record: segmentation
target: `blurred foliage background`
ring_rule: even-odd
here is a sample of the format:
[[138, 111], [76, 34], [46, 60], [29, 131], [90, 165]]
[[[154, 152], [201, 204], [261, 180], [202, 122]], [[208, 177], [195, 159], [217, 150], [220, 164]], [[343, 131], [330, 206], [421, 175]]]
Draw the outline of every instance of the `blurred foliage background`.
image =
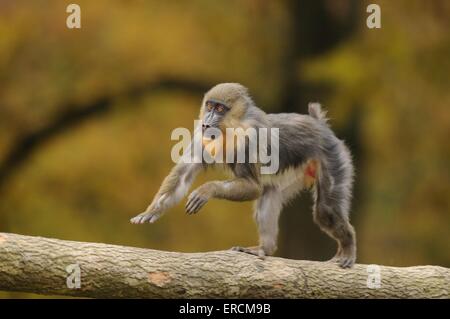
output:
[[[175, 142], [170, 140], [171, 130], [177, 127], [192, 128], [204, 91], [218, 82], [240, 82], [248, 87], [258, 105], [268, 112], [305, 112], [308, 101], [321, 101], [328, 110], [333, 128], [349, 145], [354, 154], [357, 176], [352, 216], [358, 236], [358, 262], [401, 266], [427, 264], [450, 266], [450, 170], [450, 0], [376, 1], [381, 7], [382, 28], [370, 30], [366, 25], [368, 2], [355, 0], [211, 1], [206, 0], [180, 1], [75, 1], [81, 8], [82, 28], [70, 30], [66, 26], [68, 1], [44, 0], [0, 0], [0, 231], [81, 241], [89, 241], [188, 252], [226, 249], [235, 245], [254, 245], [258, 238], [252, 219], [251, 204], [212, 200], [195, 216], [188, 217], [183, 213], [184, 200], [154, 225], [131, 225], [128, 220], [145, 209], [172, 165], [170, 151]], [[285, 210], [280, 221], [281, 232], [278, 256], [326, 261], [334, 253], [335, 244], [312, 223], [310, 195], [306, 193]], [[211, 178], [223, 178], [220, 172], [209, 172], [200, 177], [194, 187]], [[0, 297], [33, 295], [0, 293]]]

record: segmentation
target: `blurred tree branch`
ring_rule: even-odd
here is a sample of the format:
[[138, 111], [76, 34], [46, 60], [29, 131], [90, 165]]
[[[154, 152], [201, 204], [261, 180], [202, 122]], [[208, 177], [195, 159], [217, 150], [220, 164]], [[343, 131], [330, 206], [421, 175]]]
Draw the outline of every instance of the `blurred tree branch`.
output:
[[[236, 252], [228, 251], [201, 253], [176, 253], [95, 243], [87, 243], [0, 233], [0, 290], [30, 292], [51, 295], [64, 295], [88, 297], [127, 298], [209, 298], [213, 297], [230, 298], [234, 297], [247, 298], [449, 298], [450, 276], [450, 269], [436, 266], [398, 267], [380, 266], [380, 287], [370, 289], [367, 284], [369, 275], [367, 266], [359, 264], [352, 269], [340, 269], [337, 265], [330, 263], [294, 260], [271, 257], [262, 260], [256, 257]], [[79, 271], [79, 288], [68, 288], [70, 284], [78, 281], [74, 276], [76, 267]]]
[[198, 81], [178, 79], [170, 79], [168, 78], [137, 85], [124, 90], [121, 92], [103, 96], [87, 103], [82, 105], [68, 103], [57, 108], [64, 111], [55, 116], [53, 120], [46, 126], [18, 137], [11, 148], [0, 162], [0, 189], [19, 167], [24, 164], [29, 157], [43, 145], [52, 138], [78, 125], [87, 119], [107, 113], [118, 99], [135, 99], [150, 93], [154, 93], [164, 90], [180, 90], [190, 92], [196, 94], [203, 94], [210, 84], [206, 83], [202, 83]]

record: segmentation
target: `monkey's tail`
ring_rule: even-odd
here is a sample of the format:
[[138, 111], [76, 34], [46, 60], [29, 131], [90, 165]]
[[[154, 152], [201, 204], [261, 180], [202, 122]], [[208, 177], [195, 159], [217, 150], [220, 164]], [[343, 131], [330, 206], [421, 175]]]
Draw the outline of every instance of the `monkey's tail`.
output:
[[327, 112], [322, 110], [321, 104], [317, 102], [312, 102], [308, 104], [308, 111], [310, 116], [316, 119], [325, 124], [326, 124], [328, 119], [327, 118], [326, 116]]

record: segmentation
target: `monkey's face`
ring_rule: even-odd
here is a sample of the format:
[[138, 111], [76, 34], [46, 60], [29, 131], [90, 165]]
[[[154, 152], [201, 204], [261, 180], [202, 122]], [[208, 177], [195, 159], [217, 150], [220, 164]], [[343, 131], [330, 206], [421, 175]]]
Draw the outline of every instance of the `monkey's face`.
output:
[[222, 128], [222, 122], [226, 115], [230, 110], [228, 106], [223, 103], [209, 99], [204, 104], [203, 116], [202, 121], [202, 131], [205, 138], [214, 139], [216, 138], [215, 133]]
[[201, 113], [202, 129], [202, 143], [206, 150], [210, 155], [214, 157], [223, 149], [224, 145], [223, 122], [226, 115], [231, 109], [223, 103], [210, 99], [209, 99], [204, 102], [204, 105]]
[[[233, 141], [227, 141], [229, 129], [246, 129], [252, 126], [250, 122], [246, 121], [245, 115], [252, 102], [245, 87], [237, 83], [221, 83], [210, 89], [205, 95], [200, 110], [200, 114], [199, 118], [202, 123], [202, 142], [205, 150], [215, 158], [220, 158], [220, 156], [226, 156], [228, 151], [237, 149], [240, 139], [232, 136]], [[228, 149], [227, 145], [232, 145], [232, 149]]]
[[245, 112], [247, 105], [245, 97], [247, 96], [246, 88], [239, 84], [235, 83], [222, 83], [215, 86], [206, 93], [200, 110], [200, 120], [202, 121], [203, 141], [203, 145], [209, 144], [224, 148], [226, 131], [227, 128], [236, 128], [244, 126], [241, 120], [242, 117]]
[[205, 95], [200, 112], [200, 119], [203, 123], [204, 129], [213, 128], [219, 129], [223, 131], [230, 126], [232, 128], [241, 126], [238, 124], [246, 108], [245, 98], [247, 95], [247, 89], [243, 86], [237, 83], [221, 83], [210, 89]]

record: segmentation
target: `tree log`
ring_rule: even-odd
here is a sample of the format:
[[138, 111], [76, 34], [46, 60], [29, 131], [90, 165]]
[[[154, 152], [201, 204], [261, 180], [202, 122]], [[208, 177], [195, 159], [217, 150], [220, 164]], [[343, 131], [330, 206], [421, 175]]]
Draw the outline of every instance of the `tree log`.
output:
[[[185, 253], [169, 252], [96, 243], [88, 243], [19, 235], [0, 232], [0, 290], [27, 292], [49, 295], [59, 295], [100, 298], [449, 298], [450, 276], [450, 269], [436, 266], [397, 267], [379, 266], [379, 276], [373, 272], [375, 268], [360, 264], [355, 265], [352, 269], [341, 269], [334, 263], [293, 260], [274, 257], [269, 257], [264, 260], [254, 256], [232, 251], [224, 251], [201, 253]], [[74, 278], [74, 269], [80, 269], [79, 286]]]

